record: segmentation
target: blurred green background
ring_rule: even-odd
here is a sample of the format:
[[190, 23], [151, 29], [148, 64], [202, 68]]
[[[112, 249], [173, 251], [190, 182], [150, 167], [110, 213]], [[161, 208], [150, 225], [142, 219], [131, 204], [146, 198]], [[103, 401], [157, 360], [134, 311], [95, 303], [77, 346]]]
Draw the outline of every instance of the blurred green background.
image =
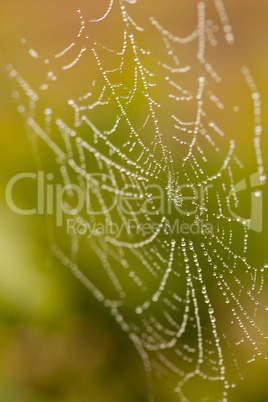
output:
[[[11, 89], [4, 66], [10, 62], [20, 70], [27, 70], [28, 60], [20, 42], [21, 37], [27, 38], [34, 48], [45, 53], [55, 53], [71, 42], [79, 27], [76, 11], [78, 6], [87, 16], [97, 11], [101, 14], [109, 2], [98, 5], [92, 1], [64, 1], [2, 0], [0, 7], [0, 49], [1, 53], [0, 98], [0, 166], [1, 170], [0, 187], [0, 356], [0, 401], [7, 402], [146, 402], [146, 387], [142, 364], [134, 347], [109, 314], [73, 276], [67, 269], [56, 262], [50, 254], [44, 218], [35, 216], [29, 217], [17, 216], [8, 209], [4, 197], [6, 184], [13, 175], [25, 171], [36, 172], [36, 165], [23, 123], [17, 111], [17, 105], [11, 97]], [[230, 65], [247, 65], [252, 72], [262, 96], [264, 130], [262, 140], [262, 148], [267, 161], [268, 151], [267, 128], [268, 124], [268, 56], [267, 52], [268, 34], [268, 3], [264, 1], [238, 0], [225, 2], [235, 34], [236, 44], [232, 51], [233, 63], [223, 57], [220, 61], [229, 73], [231, 86], [236, 87], [236, 77]], [[238, 385], [229, 401], [237, 402], [264, 402], [268, 400], [267, 365], [261, 364], [247, 367], [246, 381]], [[192, 4], [197, 2], [177, 1], [160, 2], [145, 0], [143, 6], [146, 12], [152, 7], [161, 11], [171, 30], [177, 23], [175, 10], [178, 2], [185, 12], [190, 24]], [[244, 126], [237, 135], [244, 153], [249, 155], [249, 163], [254, 166], [250, 133], [246, 132], [248, 116], [245, 116]], [[258, 237], [250, 258], [258, 254], [264, 255], [267, 248], [267, 234]], [[21, 194], [21, 202], [29, 203], [30, 194]], [[33, 86], [37, 77], [31, 76]], [[245, 94], [241, 91], [241, 102]]]

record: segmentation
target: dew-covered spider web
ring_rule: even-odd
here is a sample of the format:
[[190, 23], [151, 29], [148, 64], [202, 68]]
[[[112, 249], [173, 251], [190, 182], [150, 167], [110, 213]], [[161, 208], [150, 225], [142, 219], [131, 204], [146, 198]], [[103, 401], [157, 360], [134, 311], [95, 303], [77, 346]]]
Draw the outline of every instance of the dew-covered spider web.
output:
[[[170, 392], [177, 401], [191, 401], [191, 387], [196, 383], [200, 388], [200, 400], [227, 401], [232, 388], [243, 375], [239, 367], [241, 357], [250, 363], [258, 359], [266, 359], [267, 337], [267, 310], [264, 291], [267, 277], [265, 261], [256, 268], [247, 256], [250, 233], [262, 231], [260, 212], [265, 175], [261, 147], [261, 95], [248, 68], [244, 64], [230, 72], [221, 67], [221, 52], [235, 46], [235, 39], [229, 18], [222, 0], [199, 2], [192, 1], [180, 7], [191, 9], [191, 20], [185, 23], [182, 11], [173, 16], [177, 22], [170, 27], [160, 13], [167, 7], [162, 2], [150, 8], [135, 0], [111, 0], [102, 7], [103, 12], [85, 17], [82, 5], [78, 12], [81, 26], [72, 42], [52, 56], [46, 57], [31, 47], [31, 37], [20, 40], [33, 68], [40, 68], [40, 83], [32, 85], [30, 71], [26, 77], [17, 66], [7, 65], [7, 69], [16, 86], [13, 94], [19, 103], [18, 109], [24, 119], [41, 170], [45, 172], [47, 210], [52, 251], [110, 312], [135, 345], [142, 359], [148, 382], [148, 401], [158, 401], [154, 386], [158, 378], [167, 381]], [[236, 104], [229, 78], [232, 73], [242, 82], [246, 100], [251, 106], [251, 120], [245, 140], [255, 155], [253, 163], [247, 168], [247, 159], [237, 144], [237, 134], [245, 105]], [[254, 207], [249, 214], [239, 212], [240, 198], [248, 185]], [[54, 201], [58, 194], [53, 184], [65, 186], [62, 215]], [[83, 190], [88, 201], [78, 210], [78, 188]], [[53, 90], [61, 93], [61, 103], [53, 101]], [[83, 87], [75, 84], [83, 75]]]

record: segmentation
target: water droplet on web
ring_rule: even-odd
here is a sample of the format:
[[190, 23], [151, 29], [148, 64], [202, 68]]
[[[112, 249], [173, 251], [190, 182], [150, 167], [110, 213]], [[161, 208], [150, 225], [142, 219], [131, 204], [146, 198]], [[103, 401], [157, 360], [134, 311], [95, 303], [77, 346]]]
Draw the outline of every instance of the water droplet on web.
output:
[[25, 107], [23, 105], [19, 105], [17, 109], [19, 113], [24, 113], [25, 111]]
[[29, 53], [32, 57], [37, 59], [39, 56], [37, 52], [33, 49], [29, 49]]
[[47, 115], [51, 115], [52, 113], [52, 109], [48, 108], [47, 107], [44, 111], [44, 114]]
[[12, 93], [12, 97], [15, 99], [19, 97], [19, 92], [17, 91], [13, 91]]

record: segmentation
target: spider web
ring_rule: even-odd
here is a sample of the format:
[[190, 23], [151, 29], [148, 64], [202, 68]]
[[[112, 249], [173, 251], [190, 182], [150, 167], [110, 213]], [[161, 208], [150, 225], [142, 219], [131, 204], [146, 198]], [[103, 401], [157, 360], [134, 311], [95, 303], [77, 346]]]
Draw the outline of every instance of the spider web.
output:
[[[235, 175], [242, 178], [244, 167], [237, 154], [236, 142], [225, 133], [224, 122], [227, 105], [221, 100], [221, 91], [226, 82], [210, 63], [208, 54], [215, 48], [234, 44], [234, 35], [222, 0], [214, 0], [216, 23], [207, 17], [212, 7], [203, 2], [197, 4], [193, 30], [184, 36], [170, 31], [153, 16], [144, 16], [136, 1], [111, 0], [103, 15], [86, 22], [79, 8], [81, 27], [73, 42], [54, 56], [53, 60], [45, 59], [46, 77], [35, 91], [12, 65], [7, 65], [10, 77], [15, 80], [22, 100], [18, 109], [25, 120], [28, 132], [44, 170], [49, 172], [51, 159], [55, 161], [55, 176], [68, 190], [64, 208], [71, 209], [76, 200], [70, 183], [75, 183], [87, 193], [90, 188], [90, 212], [85, 208], [71, 216], [66, 213], [57, 227], [52, 219], [51, 247], [55, 255], [111, 312], [115, 319], [133, 342], [141, 356], [148, 379], [149, 401], [155, 401], [154, 378], [167, 378], [170, 388], [180, 401], [187, 401], [191, 382], [199, 379], [210, 388], [203, 392], [214, 400], [228, 401], [228, 392], [237, 377], [242, 378], [233, 350], [233, 346], [240, 347], [250, 363], [262, 356], [267, 336], [262, 326], [267, 308], [262, 294], [267, 274], [267, 265], [257, 268], [248, 261], [247, 255], [250, 221], [230, 214], [230, 202], [239, 205], [239, 197], [235, 189]], [[55, 108], [42, 107], [42, 99], [59, 78], [51, 66], [55, 66], [63, 78], [73, 69], [77, 74], [83, 61], [92, 68], [86, 78], [87, 88], [81, 95], [64, 100], [70, 119], [63, 119]], [[261, 134], [261, 98], [248, 67], [242, 67], [241, 74], [244, 78], [251, 98], [254, 122], [253, 142], [256, 158], [255, 181], [260, 189], [265, 180], [260, 142]], [[115, 18], [118, 23], [114, 47], [100, 43], [95, 33], [96, 25], [105, 30]], [[179, 216], [180, 224], [193, 224], [203, 229], [198, 234], [180, 233], [173, 231]], [[202, 192], [202, 197], [193, 197], [181, 214], [186, 189], [191, 196], [196, 188]], [[102, 268], [94, 271], [90, 248], [101, 261]], [[71, 217], [75, 226], [66, 236], [67, 221]], [[162, 188], [161, 199], [166, 205], [162, 209], [155, 188]], [[35, 62], [41, 59], [33, 48], [28, 52]], [[89, 237], [78, 232], [79, 228], [90, 228]], [[131, 13], [132, 9], [144, 24], [137, 23]], [[253, 196], [260, 197], [259, 189]], [[52, 207], [48, 214], [52, 216], [54, 212]], [[239, 108], [232, 110], [234, 117]]]

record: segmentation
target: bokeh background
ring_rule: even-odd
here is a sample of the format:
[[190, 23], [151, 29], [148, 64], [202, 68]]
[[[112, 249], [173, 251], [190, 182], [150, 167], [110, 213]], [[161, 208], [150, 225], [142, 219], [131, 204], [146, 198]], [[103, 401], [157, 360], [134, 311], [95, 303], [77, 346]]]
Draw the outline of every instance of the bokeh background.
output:
[[[54, 54], [72, 41], [80, 26], [76, 11], [79, 6], [86, 17], [100, 15], [107, 6], [108, 1], [96, 2], [89, 0], [53, 1], [23, 0], [2, 0], [0, 6], [0, 69], [0, 191], [0, 396], [1, 402], [146, 402], [146, 387], [142, 364], [134, 347], [109, 314], [73, 276], [69, 271], [54, 260], [49, 251], [49, 245], [44, 217], [33, 216], [29, 217], [17, 216], [8, 209], [5, 200], [5, 188], [8, 181], [13, 175], [25, 171], [36, 172], [36, 164], [23, 122], [17, 110], [17, 105], [11, 96], [12, 89], [5, 70], [5, 63], [11, 63], [19, 70], [30, 76], [32, 85], [38, 82], [40, 72], [31, 68], [25, 49], [19, 41], [23, 37], [44, 55]], [[268, 156], [268, 81], [267, 77], [268, 65], [267, 45], [268, 41], [268, 3], [264, 1], [241, 0], [225, 2], [237, 42], [226, 58], [224, 52], [218, 62], [223, 65], [229, 75], [229, 86], [234, 88], [236, 98], [242, 102], [245, 94], [237, 82], [233, 67], [247, 65], [251, 70], [262, 96], [264, 130], [262, 140], [262, 148], [266, 161]], [[261, 363], [247, 367], [246, 381], [237, 386], [229, 400], [236, 402], [263, 402], [268, 400], [267, 365]], [[197, 1], [173, 1], [143, 0], [144, 13], [153, 8], [155, 12], [160, 12], [171, 30], [177, 23], [176, 11], [185, 12], [185, 28], [191, 25], [192, 13]], [[251, 112], [250, 106], [243, 119], [243, 124], [237, 134], [243, 155], [249, 160], [248, 168], [250, 172], [254, 169], [254, 160], [252, 152], [252, 137], [248, 129]], [[250, 257], [258, 266], [267, 254], [267, 231], [265, 226], [261, 236], [253, 237]], [[28, 206], [33, 196], [21, 191], [20, 202]], [[77, 76], [72, 83], [74, 87], [82, 84]], [[103, 32], [104, 37], [111, 33]], [[58, 105], [59, 111], [64, 105]], [[57, 103], [57, 95], [53, 102]]]

